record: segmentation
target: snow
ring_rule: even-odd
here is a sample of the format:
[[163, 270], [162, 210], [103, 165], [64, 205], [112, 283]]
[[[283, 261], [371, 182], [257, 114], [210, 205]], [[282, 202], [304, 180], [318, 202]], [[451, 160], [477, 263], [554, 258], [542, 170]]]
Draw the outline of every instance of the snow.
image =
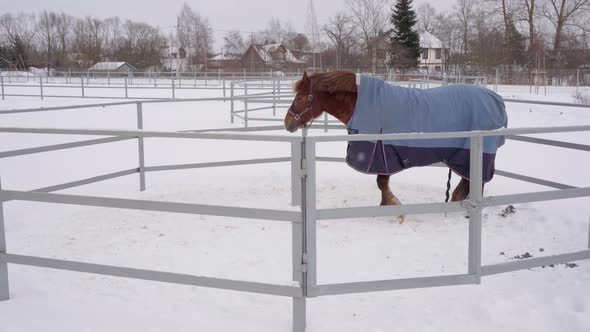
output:
[[[282, 222], [21, 202], [4, 203], [8, 251], [12, 253], [252, 281], [289, 284], [291, 277], [291, 225]], [[286, 298], [9, 265], [11, 300], [0, 303], [0, 331], [274, 331], [291, 331], [291, 300]], [[308, 331], [554, 331], [582, 332], [590, 330], [590, 262], [582, 261], [574, 269], [561, 265], [483, 277], [481, 285], [473, 285], [333, 296], [308, 299]], [[462, 273], [466, 271], [468, 222], [461, 213], [408, 216], [402, 225], [393, 217], [318, 222], [318, 282], [322, 284]], [[288, 163], [147, 173], [147, 192], [138, 193], [138, 176], [129, 176], [60, 192], [62, 193], [248, 207], [294, 210], [290, 205], [290, 169]], [[515, 205], [516, 213], [501, 218], [503, 206], [484, 209], [482, 258], [484, 264], [507, 262], [527, 252], [536, 257], [580, 250], [588, 247], [589, 198]], [[0, 160], [3, 189], [27, 190], [137, 166], [137, 141], [129, 141]], [[590, 153], [509, 141], [498, 152], [497, 168], [578, 186], [590, 186]], [[159, 165], [289, 156], [289, 143], [146, 139], [146, 165]], [[381, 200], [373, 177], [357, 173], [342, 163], [319, 163], [317, 168], [318, 208], [373, 206]], [[136, 129], [135, 106], [3, 115], [0, 126]], [[144, 105], [145, 130], [182, 130], [229, 127], [229, 103], [207, 102]], [[447, 170], [436, 168], [411, 169], [391, 177], [392, 189], [403, 203], [443, 202]], [[590, 125], [590, 114], [586, 109], [514, 104], [507, 104], [510, 127]], [[84, 136], [0, 134], [0, 151], [88, 139]], [[504, 97], [572, 102], [573, 88], [550, 88], [548, 97], [530, 95], [527, 87], [499, 87]], [[546, 190], [546, 188], [497, 176], [486, 188], [485, 196]], [[0, 109], [88, 103], [93, 100], [51, 98], [47, 100], [10, 97], [0, 103]], [[344, 157], [346, 143], [322, 143], [317, 146], [318, 156]], [[537, 135], [588, 145], [590, 133]], [[202, 96], [222, 95], [220, 91], [197, 91]], [[281, 130], [270, 134], [289, 135]], [[121, 90], [106, 91], [114, 96]], [[331, 130], [328, 135], [343, 133]], [[325, 135], [322, 130], [311, 134]]]
[[126, 64], [126, 62], [98, 62], [92, 66], [87, 70], [92, 71], [114, 71], [118, 69], [122, 66]]
[[223, 54], [218, 54], [210, 58], [209, 59], [213, 61], [224, 61], [239, 60], [241, 56], [237, 55], [225, 53], [226, 54], [221, 53]]
[[[264, 62], [269, 63], [273, 62], [273, 59], [271, 53], [275, 52], [278, 48], [282, 46], [282, 44], [274, 43], [269, 44], [259, 45], [253, 45], [254, 48], [259, 55], [263, 60]], [[285, 61], [292, 63], [299, 64], [305, 64], [306, 62], [297, 58], [287, 47], [283, 47], [286, 49], [285, 57]]]
[[443, 48], [442, 42], [436, 37], [427, 31], [423, 31], [425, 32], [421, 32], [419, 36], [420, 40], [420, 47], [434, 49]]

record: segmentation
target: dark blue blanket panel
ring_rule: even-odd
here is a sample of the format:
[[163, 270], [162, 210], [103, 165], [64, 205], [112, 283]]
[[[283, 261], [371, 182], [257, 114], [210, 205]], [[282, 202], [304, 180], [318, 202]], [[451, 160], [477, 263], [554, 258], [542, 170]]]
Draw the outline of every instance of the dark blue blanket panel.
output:
[[[381, 134], [396, 133], [469, 131], [478, 130], [493, 130], [507, 127], [507, 116], [502, 98], [492, 91], [478, 86], [455, 85], [430, 89], [411, 89], [391, 85], [381, 80], [362, 75], [355, 110], [347, 126], [350, 134]], [[349, 142], [346, 161], [354, 169], [360, 172], [371, 174], [391, 175], [407, 168], [431, 165], [435, 163], [442, 162], [463, 178], [469, 179], [470, 151], [470, 138], [452, 138], [448, 139], [423, 139]], [[483, 155], [483, 183], [488, 182], [492, 179], [495, 169], [495, 155], [498, 147], [504, 144], [504, 136], [484, 136]]]

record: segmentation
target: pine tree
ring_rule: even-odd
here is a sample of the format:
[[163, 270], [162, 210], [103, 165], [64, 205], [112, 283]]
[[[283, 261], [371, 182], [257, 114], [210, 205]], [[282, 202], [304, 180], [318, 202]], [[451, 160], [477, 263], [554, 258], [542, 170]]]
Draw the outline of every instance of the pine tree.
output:
[[28, 66], [28, 58], [25, 46], [18, 34], [14, 39], [14, 40], [11, 46], [10, 53], [10, 59], [12, 63], [16, 65], [17, 68], [21, 68], [26, 70]]
[[513, 17], [509, 17], [507, 21], [508, 23], [507, 32], [507, 36], [505, 36], [505, 48], [507, 53], [506, 56], [507, 64], [523, 64], [526, 60], [526, 52], [525, 37], [518, 31], [512, 18]]
[[391, 39], [391, 55], [392, 53], [391, 65], [395, 67], [413, 68], [417, 67], [419, 55], [421, 51], [419, 43], [419, 35], [414, 27], [417, 22], [416, 12], [412, 9], [412, 0], [397, 0], [392, 12], [390, 21], [394, 27]]

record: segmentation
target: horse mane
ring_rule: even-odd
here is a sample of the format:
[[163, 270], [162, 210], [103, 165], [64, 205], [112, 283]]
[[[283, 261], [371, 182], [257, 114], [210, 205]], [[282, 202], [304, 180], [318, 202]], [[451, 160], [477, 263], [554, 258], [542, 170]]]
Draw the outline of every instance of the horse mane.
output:
[[[320, 73], [315, 73], [310, 76], [310, 79], [314, 80], [314, 91], [333, 93], [340, 92], [357, 93], [356, 77], [354, 73], [345, 71], [334, 71], [336, 72]], [[303, 80], [298, 80], [294, 86], [294, 92], [299, 92], [303, 84]]]

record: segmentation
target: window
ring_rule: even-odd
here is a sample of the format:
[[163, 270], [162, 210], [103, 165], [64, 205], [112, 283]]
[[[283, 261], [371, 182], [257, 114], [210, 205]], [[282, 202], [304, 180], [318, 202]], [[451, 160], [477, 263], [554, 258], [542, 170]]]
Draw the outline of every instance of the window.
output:
[[442, 49], [436, 49], [435, 52], [435, 57], [437, 60], [441, 59], [442, 55]]
[[422, 59], [428, 59], [428, 51], [430, 50], [426, 49], [423, 49], [422, 52]]

